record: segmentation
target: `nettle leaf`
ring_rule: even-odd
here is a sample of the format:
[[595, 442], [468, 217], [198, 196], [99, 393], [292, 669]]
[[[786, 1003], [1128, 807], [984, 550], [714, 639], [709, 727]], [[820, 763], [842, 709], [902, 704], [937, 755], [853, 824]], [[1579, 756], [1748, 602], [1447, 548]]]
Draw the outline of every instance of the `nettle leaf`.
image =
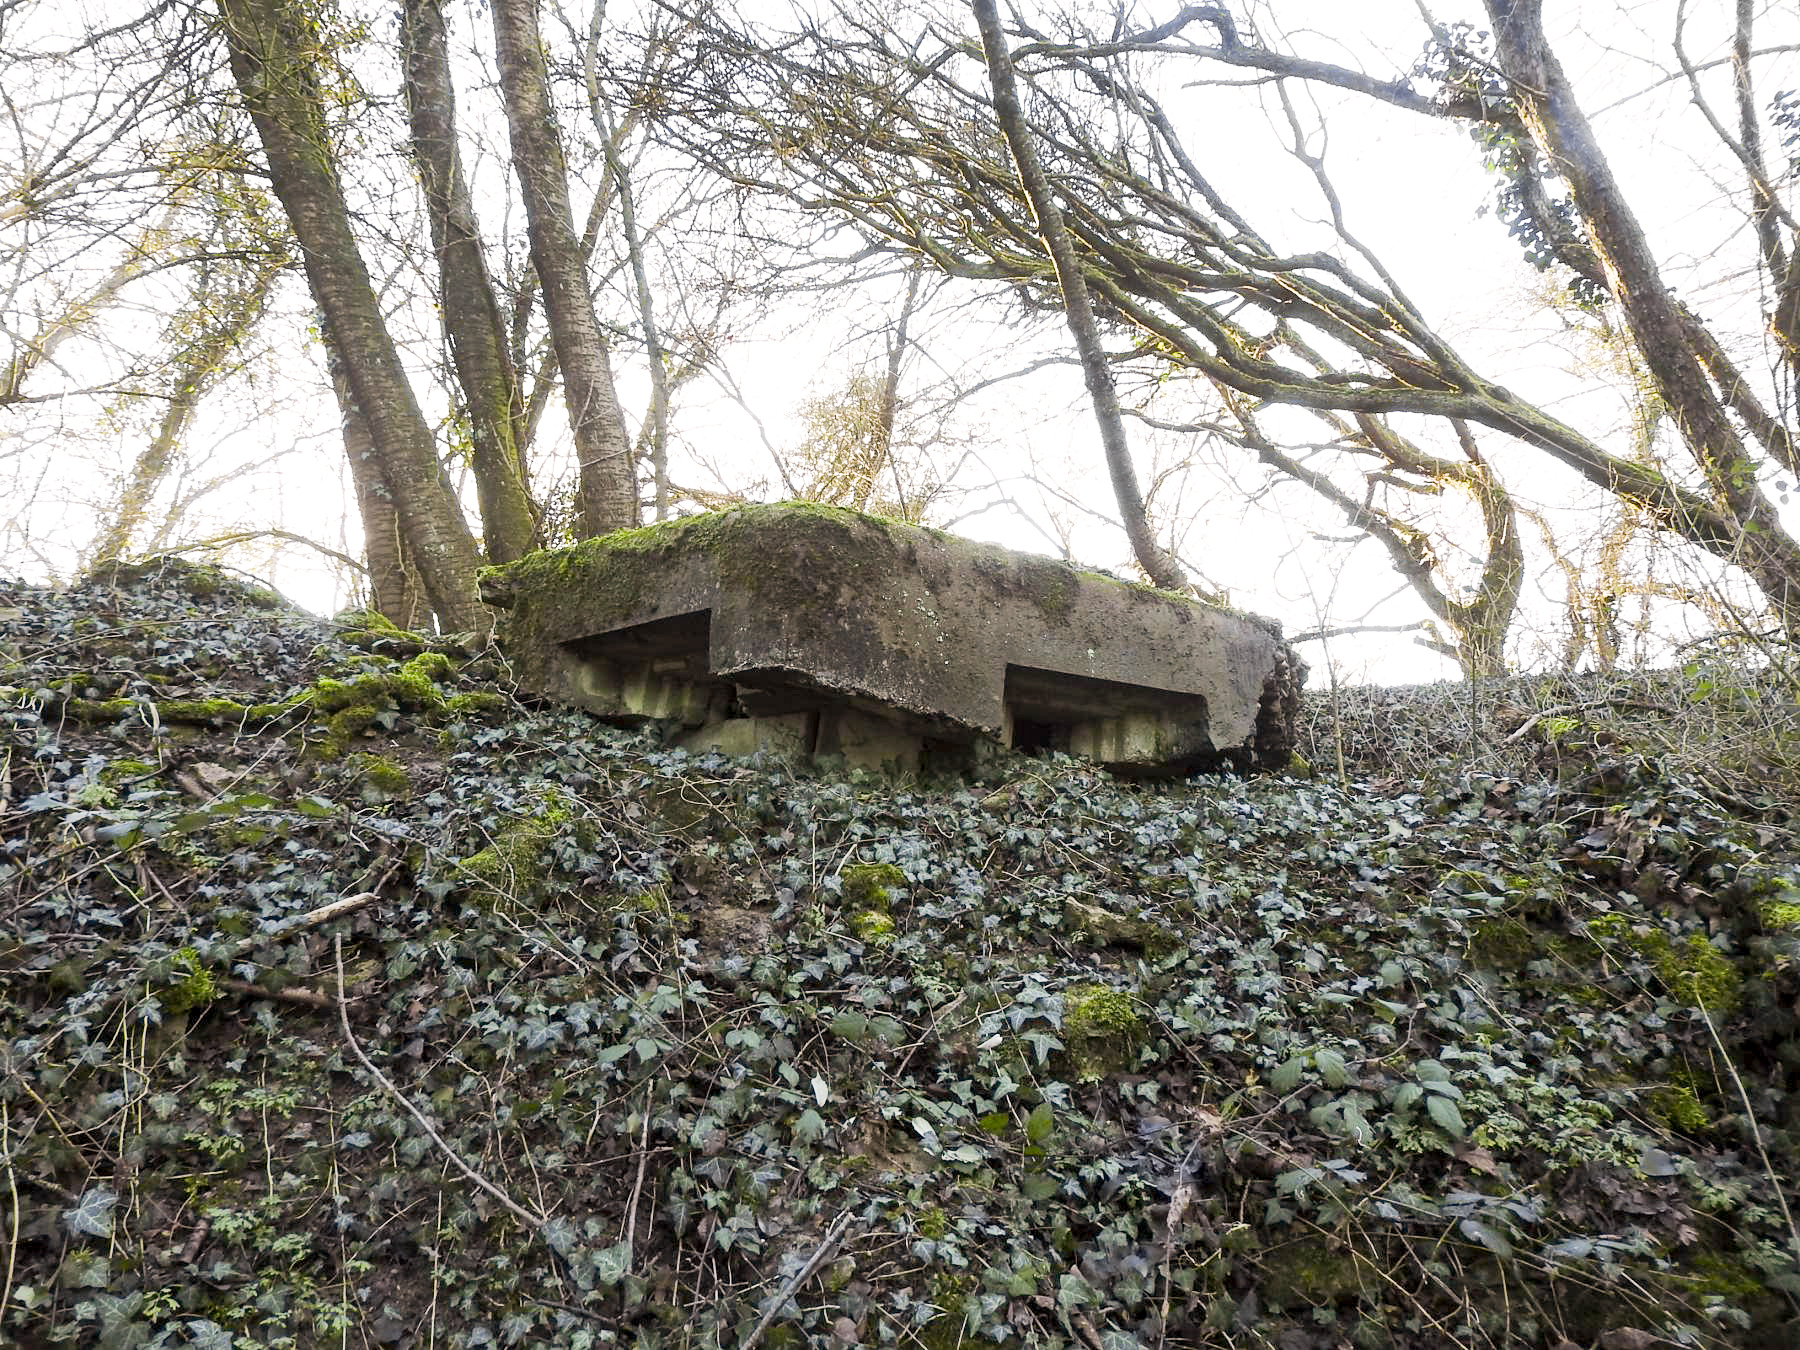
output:
[[1314, 1064], [1328, 1086], [1335, 1089], [1344, 1088], [1348, 1083], [1350, 1077], [1346, 1063], [1342, 1055], [1334, 1049], [1319, 1049], [1313, 1056]]
[[1047, 1101], [1038, 1103], [1031, 1111], [1026, 1122], [1026, 1137], [1031, 1144], [1041, 1144], [1054, 1130], [1054, 1114], [1051, 1106]]
[[1270, 1075], [1270, 1086], [1276, 1092], [1284, 1095], [1292, 1092], [1297, 1088], [1306, 1064], [1306, 1055], [1294, 1055], [1277, 1067]]
[[1428, 1097], [1426, 1102], [1427, 1112], [1433, 1122], [1441, 1129], [1455, 1138], [1464, 1138], [1466, 1127], [1458, 1109], [1452, 1100], [1445, 1096], [1433, 1094]]

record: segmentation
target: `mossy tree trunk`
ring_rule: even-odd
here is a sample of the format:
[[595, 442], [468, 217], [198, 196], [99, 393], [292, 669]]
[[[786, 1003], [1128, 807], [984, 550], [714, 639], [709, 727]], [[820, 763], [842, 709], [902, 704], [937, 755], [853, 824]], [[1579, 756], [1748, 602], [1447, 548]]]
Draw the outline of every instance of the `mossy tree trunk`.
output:
[[405, 0], [401, 15], [401, 41], [413, 160], [420, 174], [439, 271], [438, 292], [442, 322], [469, 421], [474, 476], [488, 561], [498, 564], [513, 561], [538, 546], [537, 520], [527, 489], [524, 462], [524, 410], [517, 376], [508, 351], [508, 335], [487, 264], [457, 145], [455, 100], [441, 0]]
[[439, 621], [451, 629], [486, 631], [492, 621], [475, 593], [480, 554], [437, 455], [436, 445], [409, 384], [355, 236], [328, 136], [317, 61], [310, 49], [318, 40], [302, 8], [285, 0], [218, 0], [232, 73], [267, 157], [272, 185], [288, 216], [313, 296], [323, 314], [326, 340], [339, 357], [355, 409], [365, 419], [381, 481], [404, 536], [406, 549]]
[[595, 313], [581, 238], [573, 223], [565, 158], [552, 107], [535, 0], [492, 0], [497, 59], [515, 169], [525, 204], [532, 262], [542, 290], [578, 458], [577, 527], [580, 536], [591, 537], [638, 524], [640, 517], [634, 457], [613, 380], [610, 345]]

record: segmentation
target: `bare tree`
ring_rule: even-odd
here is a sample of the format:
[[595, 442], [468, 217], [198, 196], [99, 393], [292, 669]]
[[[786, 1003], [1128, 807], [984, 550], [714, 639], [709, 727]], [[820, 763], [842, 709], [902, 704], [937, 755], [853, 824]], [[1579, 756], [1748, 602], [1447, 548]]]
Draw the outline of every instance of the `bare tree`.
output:
[[[1269, 430], [1282, 408], [1335, 420], [1334, 506], [1345, 507], [1347, 469], [1362, 459], [1364, 482], [1452, 488], [1478, 505], [1488, 535], [1481, 612], [1465, 611], [1464, 663], [1487, 668], [1518, 586], [1520, 538], [1480, 435], [1528, 445], [1629, 504], [1649, 522], [1748, 574], [1789, 633], [1800, 632], [1800, 545], [1783, 529], [1757, 479], [1760, 452], [1792, 465], [1792, 429], [1757, 399], [1757, 382], [1727, 359], [1724, 344], [1670, 296], [1553, 62], [1531, 10], [1490, 5], [1508, 23], [1496, 58], [1484, 61], [1441, 34], [1436, 91], [1419, 93], [1405, 77], [1383, 80], [1258, 45], [1223, 6], [1190, 6], [1161, 26], [1133, 31], [1123, 16], [1103, 35], [1064, 15], [1053, 38], [1014, 14], [1009, 37], [1025, 115], [1105, 332], [1130, 344], [1108, 358], [1188, 372], [1257, 414], [1269, 446], [1290, 435]], [[1430, 117], [1465, 117], [1530, 147], [1518, 157], [1517, 211], [1544, 213], [1540, 246], [1556, 258], [1569, 239], [1586, 244], [1576, 275], [1624, 314], [1694, 462], [1678, 475], [1621, 454], [1488, 378], [1438, 332], [1385, 268], [1337, 219], [1338, 248], [1290, 252], [1268, 237], [1206, 176], [1154, 90], [1181, 77], [1180, 65], [1224, 63], [1295, 81], [1325, 81]], [[956, 276], [1011, 280], [1041, 302], [1060, 303], [1056, 266], [970, 58], [971, 40], [955, 18], [908, 10], [904, 38], [893, 13], [849, 12], [769, 41], [715, 26], [713, 80], [697, 100], [711, 131], [732, 131], [726, 155], [737, 170], [811, 208], [850, 216], [865, 231]], [[1433, 550], [1405, 536], [1406, 514], [1392, 514], [1386, 544], [1408, 575], [1428, 575]], [[1424, 418], [1436, 446], [1396, 433], [1394, 416]], [[1545, 172], [1580, 180], [1562, 196], [1543, 190]], [[1373, 503], [1351, 500], [1370, 529]]]
[[401, 13], [401, 45], [413, 160], [418, 166], [438, 269], [439, 307], [462, 402], [467, 411], [474, 473], [487, 558], [494, 563], [511, 562], [538, 545], [537, 517], [527, 490], [523, 449], [527, 439], [523, 398], [510, 353], [508, 331], [488, 268], [459, 150], [455, 97], [441, 0], [405, 0]]
[[1062, 211], [1042, 165], [1019, 98], [1015, 71], [994, 0], [972, 0], [991, 87], [994, 114], [1013, 160], [1039, 236], [1052, 261], [1069, 328], [1079, 354], [1084, 379], [1093, 408], [1114, 493], [1136, 559], [1154, 585], [1175, 591], [1186, 584], [1186, 576], [1172, 555], [1158, 545], [1150, 531], [1113, 380], [1080, 257], [1064, 223]]
[[358, 413], [366, 422], [382, 479], [402, 526], [409, 555], [439, 621], [451, 628], [485, 631], [490, 621], [474, 590], [480, 554], [440, 464], [435, 445], [385, 321], [355, 234], [328, 137], [317, 53], [294, 7], [283, 0], [219, 0], [233, 76], [267, 156], [272, 186], [284, 208], [298, 244], [310, 288], [324, 316], [326, 341], [341, 364]]
[[582, 240], [574, 228], [564, 153], [551, 101], [536, 0], [492, 0], [496, 48], [515, 167], [526, 207], [533, 265], [540, 285], [560, 369], [578, 456], [578, 530], [583, 538], [638, 524], [639, 506], [631, 446], [613, 380], [610, 343], [595, 314]]
[[135, 460], [111, 512], [98, 533], [90, 559], [96, 565], [116, 563], [128, 556], [133, 540], [147, 520], [152, 501], [182, 453], [184, 440], [206, 395], [232, 373], [239, 351], [259, 324], [278, 276], [292, 264], [285, 232], [272, 219], [259, 191], [239, 182], [230, 188], [218, 183], [210, 195], [215, 230], [205, 258], [191, 269], [191, 296], [169, 321], [166, 343], [171, 352], [165, 407], [152, 435]]

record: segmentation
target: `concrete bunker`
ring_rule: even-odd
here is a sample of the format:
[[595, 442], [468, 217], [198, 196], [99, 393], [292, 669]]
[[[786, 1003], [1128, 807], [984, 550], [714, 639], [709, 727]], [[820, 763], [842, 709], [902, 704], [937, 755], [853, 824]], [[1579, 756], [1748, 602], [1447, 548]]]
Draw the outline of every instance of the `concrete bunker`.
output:
[[843, 755], [852, 764], [915, 767], [926, 753], [992, 745], [1065, 750], [1131, 773], [1178, 773], [1216, 767], [1286, 767], [1303, 665], [1269, 622], [1041, 558], [836, 508], [792, 503], [742, 507], [606, 536], [483, 572], [483, 599], [510, 612], [504, 627], [521, 689], [621, 722], [668, 721], [689, 748]]

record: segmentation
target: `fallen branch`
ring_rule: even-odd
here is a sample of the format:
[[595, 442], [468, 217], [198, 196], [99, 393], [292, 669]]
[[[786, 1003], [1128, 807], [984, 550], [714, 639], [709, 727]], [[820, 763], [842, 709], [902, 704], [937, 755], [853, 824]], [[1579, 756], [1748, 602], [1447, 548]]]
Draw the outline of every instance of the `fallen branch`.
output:
[[777, 1314], [797, 1289], [819, 1269], [830, 1256], [852, 1219], [852, 1211], [846, 1210], [839, 1214], [809, 1258], [785, 1283], [768, 1305], [759, 1322], [742, 1344], [739, 1350], [755, 1350]]
[[1601, 698], [1547, 708], [1536, 712], [1503, 740], [1501, 745], [1508, 745], [1523, 739], [1538, 725], [1547, 719], [1602, 707], [1659, 712], [1673, 716], [1678, 711], [1664, 704], [1640, 699]]
[[[334, 952], [337, 988], [337, 1006], [341, 1028], [348, 1046], [359, 1063], [375, 1082], [406, 1110], [455, 1167], [471, 1182], [486, 1192], [523, 1223], [541, 1235], [549, 1222], [548, 1218], [526, 1209], [478, 1172], [446, 1141], [430, 1119], [405, 1096], [398, 1088], [367, 1056], [353, 1032], [348, 1015], [349, 1004], [344, 997], [342, 947], [342, 936], [334, 936]], [[351, 897], [335, 904], [340, 907], [362, 897]], [[335, 908], [328, 905], [314, 914]]]
[[339, 899], [297, 916], [276, 927], [268, 936], [284, 936], [299, 930], [313, 928], [335, 919], [364, 908], [379, 898], [377, 891], [366, 891]]
[[320, 1010], [331, 1010], [337, 1006], [336, 1001], [330, 996], [309, 989], [297, 988], [269, 989], [248, 981], [233, 979], [217, 980], [217, 988], [245, 997], [280, 1001]]

